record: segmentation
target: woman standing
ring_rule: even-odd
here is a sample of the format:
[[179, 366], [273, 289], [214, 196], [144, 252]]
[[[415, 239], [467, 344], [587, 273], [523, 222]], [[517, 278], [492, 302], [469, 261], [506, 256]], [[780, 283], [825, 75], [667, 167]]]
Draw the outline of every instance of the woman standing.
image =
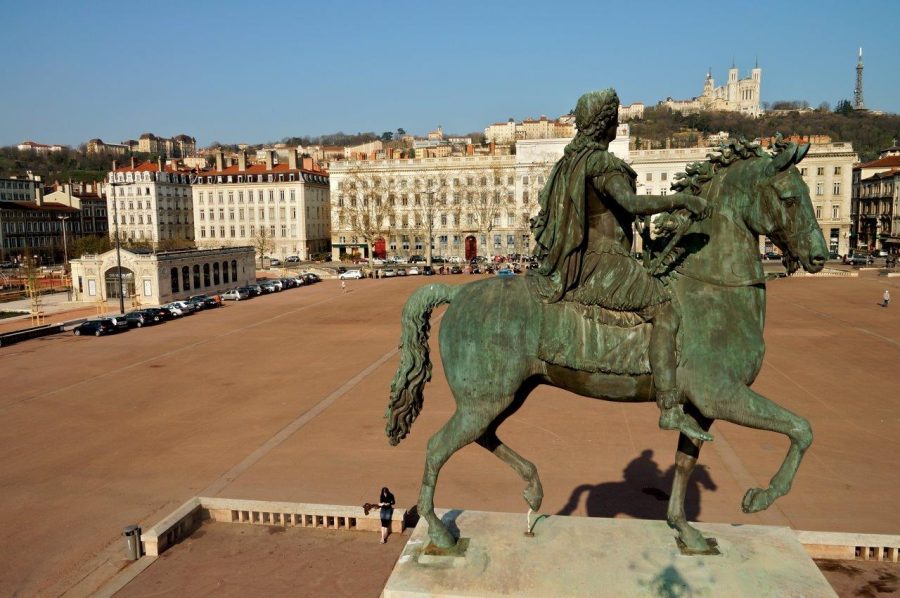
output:
[[385, 544], [390, 531], [390, 529], [395, 501], [394, 496], [387, 487], [383, 487], [381, 493], [379, 501], [381, 524], [381, 543]]

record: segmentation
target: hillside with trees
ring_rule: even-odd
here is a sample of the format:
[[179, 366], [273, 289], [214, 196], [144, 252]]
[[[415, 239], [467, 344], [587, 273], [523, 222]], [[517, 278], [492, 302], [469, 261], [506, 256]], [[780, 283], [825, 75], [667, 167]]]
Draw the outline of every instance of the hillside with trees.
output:
[[643, 120], [630, 121], [631, 135], [637, 148], [662, 148], [669, 139], [672, 147], [693, 147], [704, 144], [703, 140], [706, 136], [724, 131], [733, 137], [742, 136], [748, 139], [767, 138], [779, 132], [785, 135], [828, 135], [836, 142], [850, 142], [862, 161], [877, 158], [879, 150], [892, 146], [900, 136], [900, 115], [892, 114], [879, 115], [866, 112], [853, 111], [848, 102], [842, 100], [833, 111], [824, 104], [817, 109], [810, 110], [791, 102], [778, 103], [785, 106], [776, 112], [769, 112], [758, 118], [752, 118], [733, 112], [704, 112], [684, 116], [661, 106], [645, 109]]

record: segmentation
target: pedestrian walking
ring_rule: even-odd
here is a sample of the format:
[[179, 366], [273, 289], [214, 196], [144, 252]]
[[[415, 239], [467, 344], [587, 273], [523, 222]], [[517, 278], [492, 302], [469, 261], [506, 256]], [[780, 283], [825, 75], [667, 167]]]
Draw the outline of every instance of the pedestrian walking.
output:
[[890, 302], [890, 294], [888, 289], [887, 288], [884, 292], [883, 297], [883, 301], [881, 305], [881, 306], [887, 308]]
[[341, 280], [341, 285], [342, 293], [346, 293], [347, 291], [347, 287], [346, 282], [345, 280]]
[[387, 487], [383, 487], [381, 491], [379, 502], [380, 509], [381, 529], [381, 543], [385, 544], [389, 535], [395, 501], [394, 496]]

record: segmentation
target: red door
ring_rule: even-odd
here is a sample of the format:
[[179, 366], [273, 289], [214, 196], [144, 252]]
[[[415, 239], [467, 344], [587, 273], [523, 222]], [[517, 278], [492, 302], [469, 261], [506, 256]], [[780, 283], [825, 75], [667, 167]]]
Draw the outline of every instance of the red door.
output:
[[386, 258], [386, 243], [383, 237], [375, 240], [373, 247], [373, 256], [376, 258], [382, 259]]
[[471, 235], [466, 237], [465, 242], [465, 257], [466, 261], [470, 261], [476, 257], [477, 253], [477, 239]]

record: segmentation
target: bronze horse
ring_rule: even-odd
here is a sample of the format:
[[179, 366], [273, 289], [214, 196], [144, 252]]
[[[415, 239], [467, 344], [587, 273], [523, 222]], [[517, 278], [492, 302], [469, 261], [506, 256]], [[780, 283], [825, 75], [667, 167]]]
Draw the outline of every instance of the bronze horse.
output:
[[[824, 238], [814, 216], [808, 190], [796, 167], [810, 147], [779, 141], [773, 154], [742, 140], [728, 143], [707, 162], [692, 164], [673, 187], [704, 196], [711, 206], [711, 217], [697, 221], [682, 220], [683, 228], [658, 239], [665, 255], [659, 255], [659, 265], [681, 314], [677, 377], [684, 408], [707, 431], [716, 419], [786, 435], [791, 440], [787, 455], [767, 488], [749, 488], [741, 504], [745, 513], [763, 510], [789, 491], [802, 457], [813, 440], [809, 422], [750, 389], [761, 367], [764, 353], [765, 280], [758, 249], [758, 237], [765, 234], [782, 250], [789, 273], [801, 266], [809, 272], [821, 271], [827, 254]], [[430, 538], [437, 547], [451, 547], [457, 541], [434, 513], [433, 498], [439, 471], [453, 453], [474, 440], [513, 468], [526, 483], [524, 498], [531, 509], [538, 511], [544, 494], [535, 466], [497, 438], [497, 427], [518, 409], [534, 388], [545, 383], [588, 397], [619, 402], [654, 402], [650, 373], [624, 374], [598, 368], [567, 367], [546, 358], [546, 336], [557, 336], [557, 346], [572, 346], [576, 340], [569, 330], [543, 327], [552, 306], [542, 303], [529, 288], [528, 276], [508, 279], [493, 278], [459, 286], [429, 284], [417, 290], [406, 303], [402, 316], [401, 361], [392, 383], [386, 430], [392, 446], [405, 437], [422, 406], [424, 386], [431, 376], [428, 342], [431, 311], [439, 305], [449, 303], [440, 331], [440, 347], [445, 373], [457, 404], [456, 412], [429, 441], [417, 512], [428, 521]], [[688, 552], [706, 552], [707, 540], [687, 522], [684, 512], [685, 490], [703, 443], [679, 435], [675, 474], [666, 517]]]

